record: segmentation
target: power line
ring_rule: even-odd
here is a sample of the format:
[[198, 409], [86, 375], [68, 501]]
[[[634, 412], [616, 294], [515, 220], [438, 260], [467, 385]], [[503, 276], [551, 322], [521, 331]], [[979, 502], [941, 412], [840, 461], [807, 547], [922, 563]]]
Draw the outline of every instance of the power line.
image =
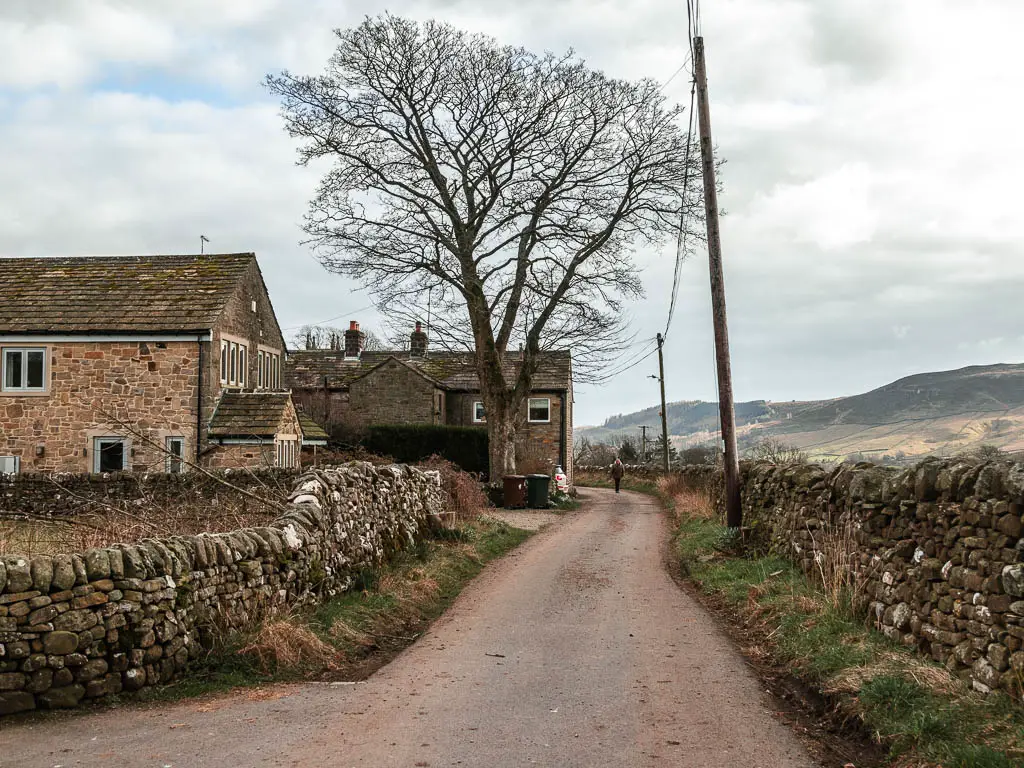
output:
[[630, 357], [623, 361], [621, 361], [609, 371], [601, 376], [601, 380], [607, 380], [624, 372], [631, 369], [650, 356], [655, 350], [655, 342], [649, 341]]
[[692, 50], [691, 53], [684, 62], [660, 87], [663, 89], [668, 86], [679, 74], [685, 70], [692, 75], [691, 71], [686, 69], [692, 61]]
[[[639, 365], [655, 354], [657, 350], [656, 342], [653, 342], [654, 346], [650, 348], [646, 344], [642, 349], [626, 362], [621, 364], [616, 368], [599, 377], [592, 380], [592, 383], [602, 384], [626, 372]], [[649, 340], [648, 344], [653, 343]]]
[[684, 175], [680, 214], [679, 229], [676, 246], [676, 257], [669, 311], [664, 334], [666, 339], [673, 319], [677, 299], [679, 282], [681, 271], [681, 266], [687, 255], [686, 250], [686, 231], [687, 197], [689, 186], [690, 156], [692, 144], [696, 82], [694, 81], [691, 87], [691, 96], [687, 137], [687, 145], [684, 160]]
[[325, 324], [349, 315], [355, 314], [362, 311], [373, 308], [373, 304], [353, 310], [347, 311], [333, 317], [312, 323], [303, 323], [299, 325], [281, 329], [283, 331], [281, 332], [299, 329], [307, 325], [312, 325], [316, 326]]

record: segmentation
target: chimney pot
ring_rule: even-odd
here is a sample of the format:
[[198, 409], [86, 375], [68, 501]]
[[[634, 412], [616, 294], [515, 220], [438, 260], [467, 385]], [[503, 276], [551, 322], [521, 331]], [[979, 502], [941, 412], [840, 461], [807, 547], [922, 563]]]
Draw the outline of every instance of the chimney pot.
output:
[[349, 329], [344, 332], [345, 359], [360, 359], [365, 340], [365, 334], [359, 330], [359, 323], [356, 321], [350, 321]]
[[426, 333], [422, 329], [422, 324], [418, 320], [415, 324], [415, 328], [410, 337], [410, 355], [413, 357], [422, 357], [426, 354], [428, 338]]

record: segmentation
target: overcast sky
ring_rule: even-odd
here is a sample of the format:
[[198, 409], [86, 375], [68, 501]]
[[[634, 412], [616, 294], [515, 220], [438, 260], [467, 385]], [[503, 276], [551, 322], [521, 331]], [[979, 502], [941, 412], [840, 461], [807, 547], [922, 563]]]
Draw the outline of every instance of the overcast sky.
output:
[[[1024, 217], [1020, 212], [1024, 157], [1020, 149], [1024, 73], [1019, 36], [1024, 26], [1024, 2], [1007, 0], [703, 0], [714, 136], [725, 160], [722, 225], [736, 398], [805, 399], [857, 393], [910, 373], [976, 364], [1024, 361]], [[304, 170], [294, 164], [296, 146], [283, 132], [277, 104], [259, 84], [268, 72], [320, 73], [336, 43], [331, 31], [385, 10], [419, 19], [434, 18], [537, 50], [573, 48], [593, 66], [617, 77], [667, 80], [687, 58], [685, 4], [676, 0], [396, 0], [386, 5], [365, 0], [1, 0], [0, 5], [0, 256], [197, 252], [201, 233], [215, 252], [256, 251], [283, 328], [319, 321], [378, 323], [364, 294], [343, 277], [326, 273], [301, 242], [300, 220], [323, 166]], [[669, 400], [716, 398], [706, 253], [685, 263], [678, 307], [665, 349]], [[657, 400], [656, 357], [602, 387], [577, 387], [577, 424], [597, 424], [608, 415], [649, 406]], [[631, 310], [636, 333], [650, 337], [665, 326], [673, 264], [668, 251], [640, 255], [648, 297]], [[665, 87], [671, 100], [689, 102], [688, 76], [684, 71]]]

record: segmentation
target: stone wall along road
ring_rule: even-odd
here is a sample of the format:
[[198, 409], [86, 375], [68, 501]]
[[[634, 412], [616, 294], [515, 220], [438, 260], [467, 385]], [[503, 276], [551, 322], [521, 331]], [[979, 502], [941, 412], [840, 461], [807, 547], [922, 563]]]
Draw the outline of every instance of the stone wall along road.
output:
[[187, 674], [189, 661], [197, 656], [211, 633], [249, 626], [263, 616], [346, 590], [361, 569], [379, 564], [399, 550], [414, 545], [444, 506], [439, 474], [400, 466], [376, 467], [368, 463], [357, 462], [334, 469], [308, 472], [297, 479], [286, 511], [269, 526], [216, 534], [170, 537], [64, 555], [26, 557], [0, 556], [0, 715], [36, 709], [73, 707], [85, 700], [162, 683]]

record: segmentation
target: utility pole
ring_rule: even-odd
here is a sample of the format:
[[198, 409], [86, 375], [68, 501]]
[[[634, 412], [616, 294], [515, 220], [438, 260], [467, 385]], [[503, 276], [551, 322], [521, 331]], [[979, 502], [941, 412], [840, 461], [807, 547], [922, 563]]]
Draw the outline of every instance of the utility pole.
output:
[[714, 326], [714, 333], [719, 390], [720, 419], [724, 448], [726, 507], [726, 523], [731, 528], [739, 528], [742, 523], [738, 461], [725, 296], [715, 172], [703, 37], [694, 37], [694, 60], [699, 116], [700, 139], [703, 169], [704, 192]]
[[647, 452], [646, 448], [647, 442], [647, 430], [651, 428], [647, 425], [640, 425], [639, 427], [642, 432], [642, 441], [641, 460], [643, 464], [647, 464]]
[[663, 363], [663, 343], [664, 339], [661, 333], [657, 333], [657, 337], [659, 368], [659, 375], [661, 398], [661, 410], [662, 432], [663, 443], [662, 450], [663, 469], [666, 473], [670, 470], [668, 434], [667, 425], [667, 413], [665, 391], [664, 364]]

